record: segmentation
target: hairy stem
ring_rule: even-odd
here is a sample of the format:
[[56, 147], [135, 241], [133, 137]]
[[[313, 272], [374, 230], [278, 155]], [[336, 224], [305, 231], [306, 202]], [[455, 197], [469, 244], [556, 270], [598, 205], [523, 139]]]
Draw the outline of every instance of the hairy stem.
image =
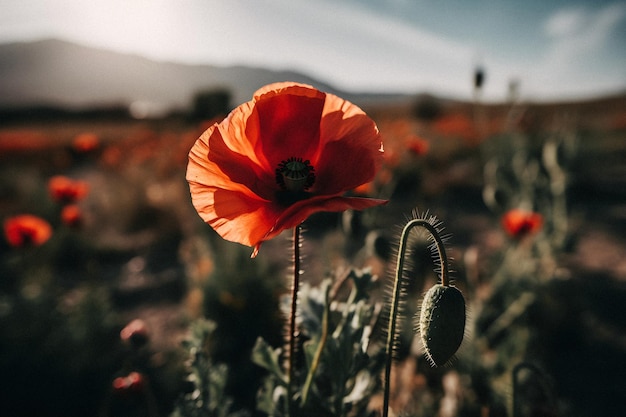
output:
[[390, 383], [393, 351], [393, 347], [396, 331], [396, 321], [400, 307], [401, 281], [403, 275], [405, 258], [408, 244], [409, 235], [413, 228], [417, 227], [421, 227], [427, 230], [434, 240], [436, 246], [441, 267], [440, 277], [442, 286], [449, 286], [449, 282], [448, 261], [443, 242], [435, 226], [425, 219], [418, 218], [410, 220], [404, 227], [401, 235], [397, 259], [396, 270], [389, 317], [386, 347], [386, 361], [384, 379], [384, 392], [382, 416], [388, 417], [389, 409]]
[[289, 333], [288, 374], [287, 401], [288, 414], [291, 415], [293, 407], [293, 390], [295, 375], [295, 348], [297, 335], [296, 330], [297, 294], [298, 295], [301, 268], [300, 263], [301, 262], [300, 251], [301, 246], [300, 239], [300, 225], [294, 226], [293, 237], [294, 263], [292, 289], [291, 306], [289, 322]]

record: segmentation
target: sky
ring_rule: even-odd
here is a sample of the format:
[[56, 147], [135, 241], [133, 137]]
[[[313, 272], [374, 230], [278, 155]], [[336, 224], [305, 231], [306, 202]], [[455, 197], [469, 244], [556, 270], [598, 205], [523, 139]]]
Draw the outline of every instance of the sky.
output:
[[142, 56], [161, 61], [218, 65], [247, 65], [299, 71], [341, 89], [352, 91], [415, 93], [424, 92], [458, 98], [471, 98], [473, 73], [479, 66], [486, 72], [483, 99], [498, 101], [506, 98], [512, 81], [518, 83], [521, 97], [537, 100], [577, 99], [626, 91], [626, 1], [600, 0], [286, 0], [0, 0], [0, 43], [55, 38]]

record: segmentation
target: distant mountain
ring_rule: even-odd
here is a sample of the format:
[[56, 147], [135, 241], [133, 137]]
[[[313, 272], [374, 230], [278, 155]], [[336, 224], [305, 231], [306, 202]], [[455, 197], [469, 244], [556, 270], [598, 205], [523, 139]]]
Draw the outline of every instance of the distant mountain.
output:
[[14, 108], [46, 105], [73, 108], [119, 105], [127, 106], [134, 102], [147, 103], [155, 108], [176, 109], [187, 109], [191, 104], [195, 93], [223, 88], [230, 91], [233, 106], [248, 100], [258, 88], [269, 83], [281, 81], [294, 81], [310, 84], [325, 91], [337, 94], [358, 104], [406, 99], [410, 96], [370, 94], [351, 94], [339, 91], [331, 86], [300, 73], [287, 71], [273, 71], [265, 69], [240, 66], [222, 67], [207, 65], [190, 65], [155, 61], [134, 55], [118, 53], [84, 46], [60, 40], [45, 40], [26, 43], [15, 43], [0, 45], [0, 108]]

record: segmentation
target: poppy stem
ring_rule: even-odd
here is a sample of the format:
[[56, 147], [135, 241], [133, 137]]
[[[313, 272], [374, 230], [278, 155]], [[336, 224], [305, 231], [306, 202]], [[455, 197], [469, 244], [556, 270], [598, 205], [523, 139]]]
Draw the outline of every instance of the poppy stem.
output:
[[301, 260], [300, 253], [301, 244], [300, 229], [300, 225], [294, 226], [293, 237], [294, 259], [293, 281], [292, 286], [291, 309], [289, 323], [289, 343], [288, 374], [287, 401], [288, 413], [292, 415], [293, 403], [293, 390], [295, 375], [295, 348], [297, 336], [296, 326], [297, 297], [298, 293], [301, 269], [300, 264]]
[[390, 384], [393, 353], [396, 331], [396, 320], [400, 309], [401, 283], [404, 269], [405, 255], [407, 250], [409, 234], [414, 227], [421, 227], [427, 230], [432, 237], [436, 247], [441, 267], [440, 277], [443, 286], [449, 286], [450, 282], [449, 277], [448, 262], [443, 241], [440, 236], [437, 228], [426, 219], [419, 218], [410, 220], [404, 227], [400, 239], [394, 284], [387, 331], [386, 352], [386, 366], [385, 364], [383, 403], [382, 417], [388, 417], [389, 411]]

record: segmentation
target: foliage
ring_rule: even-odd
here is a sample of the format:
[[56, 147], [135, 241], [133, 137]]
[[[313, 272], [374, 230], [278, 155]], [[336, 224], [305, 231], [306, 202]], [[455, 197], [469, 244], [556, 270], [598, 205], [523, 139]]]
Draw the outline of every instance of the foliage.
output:
[[[324, 280], [318, 288], [307, 284], [303, 285], [299, 294], [300, 312], [299, 321], [301, 354], [298, 361], [296, 389], [294, 396], [296, 400], [295, 410], [287, 411], [287, 377], [280, 363], [282, 350], [273, 348], [261, 339], [257, 340], [251, 359], [269, 372], [259, 395], [258, 408], [271, 416], [300, 415], [339, 416], [366, 415], [369, 400], [379, 387], [379, 375], [384, 363], [384, 350], [372, 343], [372, 329], [381, 309], [380, 304], [371, 301], [370, 292], [376, 277], [369, 271], [350, 270], [345, 277], [333, 284], [330, 279]], [[346, 299], [341, 299], [339, 291], [343, 285], [351, 287]]]
[[232, 412], [233, 401], [225, 395], [225, 389], [227, 381], [228, 367], [224, 364], [217, 364], [213, 362], [211, 352], [212, 338], [216, 327], [216, 323], [203, 319], [199, 319], [192, 324], [190, 337], [182, 343], [188, 354], [188, 373], [186, 379], [188, 383], [186, 391], [177, 401], [175, 409], [170, 417], [233, 417], [247, 415], [243, 412]]

